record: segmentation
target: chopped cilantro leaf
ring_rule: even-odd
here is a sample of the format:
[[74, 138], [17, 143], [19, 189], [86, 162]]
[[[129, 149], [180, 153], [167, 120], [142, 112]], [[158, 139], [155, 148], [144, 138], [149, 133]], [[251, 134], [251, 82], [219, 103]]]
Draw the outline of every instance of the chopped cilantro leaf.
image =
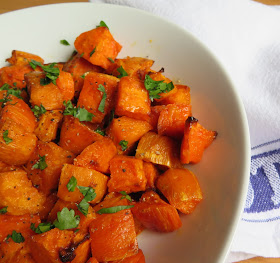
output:
[[54, 226], [59, 229], [62, 230], [70, 229], [78, 227], [79, 223], [80, 223], [80, 219], [79, 215], [76, 215], [75, 217], [75, 211], [72, 209], [69, 211], [67, 207], [65, 207], [61, 210], [62, 211], [57, 213], [57, 218], [54, 222]]
[[91, 187], [77, 186], [77, 187], [83, 195], [85, 200], [88, 202], [94, 200], [94, 199], [96, 196], [95, 190]]
[[160, 97], [159, 93], [165, 93], [171, 91], [174, 87], [173, 83], [172, 82], [168, 83], [166, 83], [162, 80], [163, 81], [156, 81], [152, 79], [149, 75], [146, 75], [145, 78], [144, 84], [146, 89], [148, 90], [150, 99], [151, 99], [152, 102], [155, 99], [159, 99]]
[[115, 61], [111, 58], [109, 57], [107, 58], [110, 62], [115, 63]]
[[6, 83], [2, 85], [0, 89], [1, 91], [5, 90], [9, 90], [10, 89], [10, 85]]
[[13, 230], [11, 235], [8, 235], [6, 238], [7, 241], [8, 239], [12, 238], [12, 240], [16, 243], [21, 243], [25, 241], [25, 240], [21, 233], [19, 233], [14, 230]]
[[5, 206], [7, 207], [2, 207], [4, 208], [0, 209], [0, 214], [6, 214], [7, 212], [7, 210], [8, 206]]
[[98, 110], [103, 113], [104, 113], [105, 104], [107, 96], [107, 94], [105, 88], [102, 84], [99, 84], [98, 86], [98, 90], [102, 92], [103, 93], [101, 101], [99, 105]]
[[105, 132], [102, 130], [101, 129], [99, 126], [95, 131], [97, 133], [103, 136], [105, 136]]
[[39, 154], [39, 160], [31, 167], [34, 169], [38, 169], [43, 170], [49, 166], [47, 165], [45, 160], [45, 156], [40, 156]]
[[33, 230], [35, 233], [39, 234], [44, 233], [48, 231], [49, 231], [54, 228], [54, 226], [51, 222], [48, 222], [44, 223], [40, 223], [36, 229], [34, 222], [33, 224], [32, 222], [30, 227], [32, 231]]
[[81, 78], [85, 79], [85, 74], [84, 74], [80, 76]]
[[107, 27], [109, 30], [109, 28], [104, 21], [101, 20], [99, 26], [98, 24], [97, 28], [100, 27]]
[[126, 72], [122, 66], [118, 68], [117, 67], [117, 71], [121, 74], [116, 77], [121, 78], [125, 76], [128, 76], [127, 72]]
[[77, 205], [78, 210], [84, 215], [87, 216], [89, 207], [89, 203], [84, 199], [82, 199], [82, 201], [78, 204]]
[[75, 189], [77, 185], [77, 179], [73, 176], [72, 176], [67, 184], [67, 188], [69, 192], [74, 192]]
[[8, 137], [8, 130], [5, 130], [3, 133], [3, 139], [7, 145], [13, 141], [12, 139]]
[[2, 103], [1, 107], [3, 108], [7, 103], [8, 102], [13, 100], [8, 97], [11, 95], [12, 95], [20, 99], [24, 99], [21, 96], [21, 94], [22, 90], [16, 88], [16, 83], [13, 83], [14, 87], [11, 87], [9, 84], [5, 83], [5, 84], [1, 86], [0, 90], [3, 91], [7, 91], [3, 99], [0, 99], [0, 103], [1, 101]]
[[81, 121], [91, 121], [94, 116], [93, 114], [89, 112], [84, 108], [79, 108], [81, 107], [75, 108], [71, 102], [72, 101], [68, 101], [67, 104], [64, 100], [65, 111], [64, 109], [64, 115], [71, 115], [77, 118]]
[[68, 41], [64, 39], [65, 40], [60, 40], [60, 44], [67, 46], [69, 46], [70, 45]]
[[90, 57], [95, 53], [96, 49], [96, 47], [90, 52], [89, 56], [90, 54]]
[[106, 208], [103, 208], [97, 211], [98, 214], [107, 214], [116, 213], [122, 210], [129, 209], [135, 206], [131, 205], [129, 206], [118, 206]]
[[125, 151], [126, 150], [128, 145], [128, 141], [124, 140], [121, 140], [119, 143], [119, 144], [121, 147], [122, 151]]
[[45, 113], [46, 113], [46, 111], [45, 107], [41, 104], [41, 106], [37, 106], [36, 104], [33, 108], [34, 109], [31, 109], [35, 116], [36, 117], [38, 118], [40, 116]]
[[132, 200], [130, 196], [124, 191], [120, 191], [120, 192], [123, 196], [122, 195], [121, 199], [126, 199], [130, 201], [131, 203], [132, 201]]

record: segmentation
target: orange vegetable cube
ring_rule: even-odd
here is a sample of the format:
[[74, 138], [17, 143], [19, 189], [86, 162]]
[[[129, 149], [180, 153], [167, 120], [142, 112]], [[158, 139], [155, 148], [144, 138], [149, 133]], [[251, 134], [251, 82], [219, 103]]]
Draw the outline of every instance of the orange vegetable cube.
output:
[[103, 139], [103, 136], [95, 132], [81, 122], [76, 118], [72, 116], [64, 116], [64, 118], [61, 129], [59, 145], [63, 148], [70, 151], [75, 154], [79, 154], [80, 153], [88, 146], [94, 142]]
[[149, 94], [145, 87], [143, 82], [135, 78], [131, 77], [122, 77], [119, 84], [117, 95], [117, 99], [115, 111], [116, 115], [130, 117], [136, 119], [148, 121], [149, 120], [149, 116], [151, 112], [151, 108], [150, 106], [151, 102], [149, 98]]
[[109, 138], [111, 138], [117, 147], [119, 154], [123, 152], [127, 152], [125, 150], [123, 151], [121, 146], [120, 143], [122, 141], [127, 141], [127, 147], [128, 151], [142, 136], [150, 130], [152, 129], [152, 127], [148, 122], [141, 120], [137, 120], [125, 116], [115, 119], [113, 119], [109, 127], [108, 128], [107, 134]]
[[66, 201], [73, 202], [77, 202], [81, 201], [84, 197], [77, 187], [73, 192], [68, 192], [67, 185], [72, 176], [76, 178], [78, 187], [79, 186], [91, 187], [95, 190], [96, 196], [94, 200], [89, 202], [93, 204], [100, 202], [100, 201], [106, 193], [108, 177], [101, 173], [92, 169], [89, 169], [84, 167], [80, 167], [68, 164], [65, 164], [62, 170], [60, 178], [58, 193], [58, 197]]
[[98, 263], [98, 262], [95, 258], [91, 257], [86, 263]]
[[[35, 149], [37, 141], [36, 136], [32, 133], [28, 133], [22, 125], [16, 124], [13, 120], [7, 119], [4, 123], [0, 122], [0, 160], [10, 165], [22, 165], [26, 163]], [[4, 138], [12, 140], [5, 142]]]
[[[85, 76], [83, 88], [82, 88], [77, 105], [86, 109], [95, 115], [92, 119], [92, 123], [101, 123], [104, 118], [113, 108], [115, 104], [115, 96], [117, 89], [119, 79], [115, 77], [100, 73], [90, 72]], [[101, 103], [104, 103], [104, 107], [99, 108]], [[101, 91], [100, 87], [105, 89], [105, 92]]]
[[157, 187], [167, 199], [169, 203], [181, 212], [187, 214], [192, 213], [196, 206], [203, 198], [201, 190], [198, 182], [195, 176], [192, 172], [187, 169], [169, 169], [162, 175], [158, 179], [156, 185]]
[[113, 214], [104, 214], [100, 216], [93, 220], [90, 226], [91, 248], [92, 256], [100, 262], [104, 262], [118, 260], [134, 255], [138, 252], [138, 244], [137, 242], [134, 224], [133, 217], [129, 209], [125, 209]]
[[39, 139], [40, 140], [44, 142], [50, 142], [56, 139], [58, 129], [61, 125], [63, 117], [63, 113], [62, 110], [50, 110], [52, 111], [48, 111], [40, 116], [38, 121], [34, 132], [35, 134]]
[[64, 71], [60, 71], [59, 75], [56, 81], [57, 86], [59, 89], [62, 95], [64, 101], [68, 101], [73, 99], [74, 95], [74, 81], [72, 75], [69, 73]]
[[65, 231], [55, 228], [51, 230], [42, 234], [32, 236], [29, 240], [29, 245], [32, 249], [31, 250], [31, 254], [36, 262], [45, 263], [59, 263], [63, 262], [63, 255], [64, 249], [68, 248], [74, 235], [73, 231]]
[[182, 225], [179, 215], [176, 209], [172, 206], [160, 199], [159, 195], [152, 191], [148, 191], [143, 194], [139, 202], [134, 204], [134, 206], [131, 210], [135, 218], [141, 222], [146, 228], [157, 231], [162, 232], [172, 232], [180, 228]]
[[[33, 153], [26, 166], [26, 170], [28, 171], [28, 176], [31, 180], [34, 186], [42, 192], [47, 195], [57, 190], [61, 171], [62, 168], [65, 163], [72, 163], [74, 158], [72, 153], [62, 148], [56, 144], [52, 142], [47, 143], [39, 141], [37, 145], [36, 149]], [[45, 162], [47, 167], [43, 169], [34, 168], [34, 165], [37, 164], [40, 159], [40, 156], [45, 158]]]
[[46, 197], [45, 204], [44, 202], [42, 210], [38, 213], [38, 214], [40, 218], [42, 221], [46, 221], [51, 210], [52, 210], [58, 199], [57, 194], [58, 193], [54, 192]]
[[158, 131], [158, 134], [172, 137], [176, 139], [182, 139], [184, 134], [184, 128], [186, 119], [190, 116], [191, 116], [191, 106], [189, 105], [181, 105], [171, 104], [169, 105], [168, 105], [161, 111], [158, 119], [158, 123], [157, 127]]
[[94, 65], [100, 66], [105, 69], [109, 67], [111, 63], [109, 58], [114, 60], [120, 51], [122, 47], [117, 41], [115, 41], [108, 28], [104, 27], [98, 27], [94, 29], [83, 33], [78, 36], [75, 41], [74, 44], [79, 54], [83, 54], [83, 57]]
[[15, 50], [14, 51], [13, 49], [11, 58], [6, 59], [6, 61], [13, 65], [29, 65], [29, 62], [31, 62], [31, 60], [34, 60], [41, 63], [44, 63], [44, 60], [40, 57], [36, 55], [29, 53], [21, 51]]
[[32, 186], [32, 182], [29, 180], [25, 171], [15, 171], [9, 172], [0, 173], [0, 207], [8, 206], [7, 215], [18, 215], [31, 214], [35, 214], [41, 211], [45, 202], [46, 197], [41, 193], [40, 194], [36, 188]]
[[67, 62], [65, 63], [63, 67], [63, 71], [69, 72], [73, 76], [74, 84], [75, 96], [76, 98], [79, 94], [83, 86], [84, 82], [84, 80], [83, 75], [88, 72], [92, 71], [102, 73], [103, 69], [99, 67], [92, 64], [86, 60], [79, 54], [77, 53]]
[[152, 131], [157, 132], [157, 128], [158, 122], [159, 117], [162, 110], [165, 109], [166, 106], [164, 105], [160, 105], [158, 106], [152, 106], [151, 108], [151, 112], [149, 120], [149, 122], [152, 126], [153, 127]]
[[113, 192], [118, 191], [116, 192], [124, 191], [127, 193], [142, 191], [144, 191], [146, 188], [147, 179], [146, 179], [143, 166], [143, 161], [129, 156], [115, 156], [110, 162], [110, 168], [111, 174], [110, 179], [108, 183], [108, 191]]
[[79, 166], [85, 167], [96, 170], [103, 173], [109, 173], [109, 163], [112, 158], [117, 154], [117, 149], [115, 145], [111, 139], [107, 138], [104, 137], [104, 138], [98, 141], [97, 141], [90, 145], [85, 148], [80, 155], [76, 157], [74, 161], [74, 165]]
[[7, 164], [1, 161], [0, 162], [0, 173], [5, 172], [13, 171], [17, 170], [21, 170], [19, 167], [12, 165]]
[[143, 162], [143, 166], [145, 175], [147, 179], [147, 188], [155, 189], [155, 182], [160, 174], [159, 173], [159, 172], [153, 163]]
[[181, 145], [181, 152], [180, 159], [181, 157], [181, 162], [185, 164], [192, 163], [199, 163], [202, 158], [204, 150], [210, 145], [217, 136], [217, 132], [208, 130], [198, 123], [198, 120], [192, 117], [190, 117], [186, 120], [185, 125], [184, 136]]
[[110, 263], [144, 263], [146, 262], [145, 259], [144, 255], [141, 249], [139, 249], [137, 254], [133, 255], [134, 256], [127, 257], [121, 260], [113, 261]]
[[138, 144], [136, 152], [136, 158], [141, 159], [147, 162], [151, 162], [152, 163], [161, 165], [163, 167], [174, 168], [178, 168], [182, 167], [179, 158], [180, 155], [178, 142], [169, 137], [165, 136], [159, 135], [153, 132], [148, 132], [141, 138]]
[[72, 263], [86, 263], [89, 257], [90, 257], [91, 251], [91, 241], [89, 240], [87, 240], [78, 245], [76, 249], [74, 250], [75, 254], [75, 258], [70, 262]]

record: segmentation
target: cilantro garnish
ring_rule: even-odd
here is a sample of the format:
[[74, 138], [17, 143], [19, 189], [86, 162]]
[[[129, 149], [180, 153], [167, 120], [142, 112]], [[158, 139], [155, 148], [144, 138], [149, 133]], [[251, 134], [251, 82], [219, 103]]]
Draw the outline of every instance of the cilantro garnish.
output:
[[89, 203], [84, 199], [82, 199], [82, 201], [78, 204], [77, 205], [78, 210], [84, 215], [87, 216], [89, 207]]
[[2, 85], [0, 89], [0, 90], [4, 91], [2, 90], [9, 90], [10, 89], [10, 85], [6, 83]]
[[44, 223], [40, 223], [36, 229], [34, 222], [33, 224], [32, 222], [30, 227], [32, 231], [33, 230], [35, 233], [39, 234], [44, 233], [48, 231], [49, 231], [54, 228], [54, 226], [51, 222], [48, 222]]
[[33, 108], [34, 109], [31, 109], [35, 116], [36, 117], [38, 118], [40, 116], [45, 113], [46, 113], [46, 111], [45, 107], [41, 104], [41, 106], [37, 106], [36, 104]]
[[105, 132], [102, 130], [101, 129], [99, 126], [95, 131], [97, 133], [103, 136], [105, 136]]
[[89, 112], [84, 108], [79, 108], [81, 107], [75, 108], [71, 102], [72, 101], [68, 101], [67, 104], [64, 100], [65, 111], [64, 109], [64, 115], [70, 115], [74, 116], [74, 117], [79, 119], [79, 121], [91, 121], [94, 116], [93, 114]]
[[116, 77], [121, 78], [125, 76], [128, 76], [127, 72], [126, 72], [122, 66], [118, 68], [117, 67], [117, 71], [121, 74]]
[[52, 82], [55, 86], [56, 84], [56, 80], [58, 77], [60, 72], [59, 69], [60, 68], [54, 67], [56, 64], [57, 63], [53, 63], [49, 65], [42, 65], [41, 63], [34, 60], [31, 60], [31, 62], [29, 62], [29, 64], [34, 70], [37, 66], [41, 67], [46, 75], [45, 74], [45, 78], [41, 78], [40, 81], [40, 83], [42, 86], [50, 84]]
[[5, 206], [7, 207], [2, 207], [4, 208], [0, 209], [0, 214], [6, 214], [7, 212], [7, 210], [8, 206]]
[[59, 229], [62, 230], [70, 229], [78, 227], [79, 223], [80, 223], [80, 219], [79, 215], [76, 215], [75, 217], [75, 211], [72, 209], [69, 211], [67, 207], [65, 207], [61, 210], [62, 211], [57, 213], [57, 218], [54, 222], [54, 226]]
[[34, 169], [38, 169], [43, 170], [49, 166], [47, 165], [45, 160], [45, 156], [40, 156], [39, 154], [39, 160], [31, 167]]
[[129, 209], [135, 206], [131, 205], [129, 206], [118, 206], [107, 208], [103, 208], [97, 211], [98, 214], [107, 214], [116, 213], [122, 210]]
[[5, 142], [7, 145], [13, 141], [12, 139], [8, 137], [8, 130], [5, 130], [3, 133], [3, 138]]
[[84, 197], [80, 203], [77, 206], [80, 212], [87, 216], [88, 212], [89, 204], [88, 202], [93, 201], [96, 196], [95, 190], [91, 187], [89, 187], [77, 186], [77, 187], [83, 195]]
[[69, 46], [70, 45], [68, 41], [64, 39], [65, 40], [60, 40], [60, 44], [67, 46]]
[[144, 84], [146, 89], [148, 90], [150, 99], [151, 99], [152, 102], [155, 99], [159, 99], [160, 97], [159, 93], [166, 93], [170, 91], [174, 88], [174, 86], [172, 82], [168, 83], [166, 83], [162, 80], [160, 81], [156, 81], [152, 79], [149, 75], [146, 75], [145, 78]]
[[90, 54], [90, 57], [95, 53], [96, 49], [96, 47], [90, 52], [89, 56]]
[[120, 194], [122, 194], [121, 200], [124, 199], [126, 199], [130, 201], [131, 203], [132, 201], [132, 200], [130, 196], [124, 191], [120, 191]]
[[20, 99], [24, 99], [21, 96], [21, 94], [22, 90], [16, 88], [16, 83], [14, 83], [14, 87], [11, 87], [9, 84], [5, 83], [5, 84], [1, 86], [0, 90], [3, 91], [7, 91], [4, 98], [2, 99], [0, 99], [0, 103], [1, 101], [2, 103], [1, 107], [3, 108], [6, 104], [8, 102], [13, 100], [9, 98], [9, 95], [12, 95]]
[[74, 192], [75, 189], [77, 185], [77, 179], [73, 176], [72, 176], [67, 184], [67, 188], [69, 192]]
[[101, 27], [107, 27], [109, 30], [109, 28], [104, 21], [101, 20], [99, 25], [95, 27], [98, 27], [96, 28]]
[[85, 79], [85, 74], [84, 74], [80, 76], [81, 78]]
[[121, 145], [121, 150], [124, 151], [126, 150], [128, 145], [128, 141], [124, 140], [121, 140], [119, 143], [120, 147]]
[[21, 233], [19, 233], [14, 230], [13, 230], [12, 234], [7, 236], [6, 239], [6, 241], [10, 239], [11, 237], [12, 239], [15, 243], [21, 243], [25, 241], [25, 240]]
[[97, 89], [103, 93], [101, 101], [99, 105], [98, 110], [103, 113], [104, 113], [105, 104], [107, 96], [105, 88], [102, 84], [99, 84]]
[[115, 63], [115, 61], [111, 58], [109, 57], [107, 58], [110, 62]]

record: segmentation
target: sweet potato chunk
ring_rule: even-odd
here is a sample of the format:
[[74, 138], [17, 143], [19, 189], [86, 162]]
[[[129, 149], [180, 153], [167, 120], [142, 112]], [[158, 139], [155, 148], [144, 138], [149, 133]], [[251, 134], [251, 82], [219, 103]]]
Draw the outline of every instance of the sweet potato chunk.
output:
[[[84, 83], [82, 90], [80, 94], [77, 106], [83, 107], [95, 115], [92, 119], [92, 123], [101, 123], [104, 118], [113, 108], [115, 104], [115, 96], [119, 79], [115, 77], [100, 73], [90, 72], [85, 76]], [[99, 108], [101, 103], [104, 103], [104, 107]], [[105, 93], [99, 90], [103, 88], [105, 89]]]
[[131, 209], [133, 214], [146, 228], [157, 231], [162, 232], [172, 232], [180, 228], [182, 224], [180, 218], [176, 209], [172, 206], [162, 200], [156, 193], [152, 191], [148, 191], [142, 195], [140, 202], [134, 204], [134, 207]]
[[42, 210], [38, 213], [39, 216], [42, 221], [46, 221], [51, 210], [52, 210], [58, 199], [57, 194], [58, 193], [54, 192], [46, 197], [46, 201], [44, 202]]
[[119, 260], [133, 255], [138, 252], [138, 247], [135, 230], [134, 224], [133, 217], [129, 209], [125, 209], [113, 214], [104, 214], [98, 217], [92, 222], [90, 226], [91, 248], [92, 256], [100, 262]]
[[217, 132], [208, 130], [198, 123], [198, 120], [192, 117], [190, 117], [186, 120], [185, 125], [184, 136], [181, 145], [181, 153], [180, 158], [182, 163], [186, 164], [191, 163], [197, 163], [201, 161], [203, 154], [204, 150], [211, 144], [216, 137], [217, 136]]
[[71, 261], [71, 263], [86, 263], [91, 253], [91, 241], [89, 240], [87, 240], [79, 244], [75, 250], [75, 256], [74, 260]]
[[11, 58], [6, 59], [6, 61], [13, 65], [29, 65], [29, 62], [31, 62], [31, 60], [34, 60], [41, 63], [44, 63], [44, 60], [40, 57], [36, 55], [29, 53], [21, 51], [15, 50], [14, 51], [13, 49]]
[[182, 167], [179, 158], [179, 147], [178, 142], [166, 136], [162, 136], [157, 134], [153, 132], [148, 132], [141, 138], [137, 147], [136, 154], [136, 158], [141, 159], [145, 161], [155, 163], [153, 164], [158, 164], [164, 167], [174, 168], [178, 168]]
[[72, 76], [70, 73], [62, 71], [60, 71], [59, 75], [56, 81], [57, 86], [59, 89], [62, 95], [64, 101], [68, 101], [73, 99], [74, 95], [74, 81]]
[[0, 173], [5, 172], [13, 171], [17, 170], [21, 170], [20, 167], [12, 165], [7, 164], [1, 161], [0, 162]]
[[160, 106], [155, 106], [151, 107], [151, 112], [150, 117], [148, 122], [151, 124], [153, 128], [152, 131], [157, 132], [157, 128], [158, 122], [159, 117], [162, 110], [165, 109], [166, 106], [164, 105], [158, 105]]
[[[8, 164], [13, 165], [21, 165], [26, 163], [35, 149], [37, 140], [36, 136], [32, 133], [28, 133], [22, 125], [16, 124], [13, 120], [7, 119], [4, 123], [0, 122], [0, 160]], [[3, 139], [6, 138], [6, 141]]]
[[94, 142], [98, 140], [103, 139], [103, 136], [95, 132], [81, 122], [76, 118], [72, 116], [64, 116], [64, 120], [63, 121], [61, 130], [60, 137], [59, 145], [63, 148], [70, 151], [75, 154], [77, 154], [81, 153], [84, 149], [85, 148]]
[[94, 71], [95, 72], [102, 73], [103, 69], [97, 66], [93, 65], [82, 57], [81, 56], [81, 55], [77, 53], [67, 62], [65, 64], [63, 67], [63, 71], [69, 72], [73, 76], [74, 84], [75, 96], [76, 98], [79, 94], [83, 86], [84, 82], [84, 80], [83, 75], [88, 72]]
[[194, 174], [190, 171], [186, 169], [169, 169], [162, 175], [158, 179], [156, 185], [157, 187], [167, 199], [169, 203], [181, 212], [187, 214], [192, 213], [196, 206], [202, 199], [202, 193], [198, 182]]
[[144, 263], [146, 262], [145, 259], [144, 255], [141, 249], [139, 249], [137, 254], [134, 255], [129, 257], [124, 258], [124, 259], [111, 262], [112, 263]]
[[35, 134], [39, 139], [40, 140], [44, 142], [50, 142], [56, 139], [57, 133], [57, 131], [60, 126], [62, 122], [63, 117], [63, 113], [62, 110], [51, 110], [53, 111], [48, 111], [40, 116], [36, 126], [36, 128], [34, 132]]
[[64, 98], [62, 93], [58, 86], [54, 85], [51, 81], [51, 83], [44, 86], [43, 87], [40, 83], [40, 79], [45, 78], [45, 73], [41, 72], [35, 72], [35, 71], [29, 73], [25, 75], [25, 79], [27, 84], [28, 92], [30, 95], [30, 102], [34, 107], [34, 105], [41, 106], [41, 103], [45, 108], [47, 110], [59, 110], [64, 108], [63, 102]]
[[[36, 148], [26, 166], [28, 172], [28, 176], [31, 180], [34, 186], [42, 192], [47, 195], [57, 190], [58, 188], [59, 179], [62, 167], [66, 163], [72, 163], [74, 157], [72, 153], [64, 149], [52, 142], [47, 143], [39, 141]], [[43, 169], [33, 167], [40, 161], [40, 157], [45, 159], [45, 164], [46, 162], [47, 167]]]
[[147, 180], [145, 176], [143, 165], [143, 161], [129, 156], [115, 156], [110, 162], [110, 168], [111, 174], [110, 179], [108, 183], [108, 188], [109, 192], [117, 192], [124, 191], [127, 193], [142, 191], [144, 191], [146, 187]]
[[121, 116], [125, 116], [130, 117], [136, 119], [148, 121], [149, 120], [149, 116], [151, 112], [151, 108], [150, 106], [151, 102], [149, 98], [149, 94], [145, 87], [143, 82], [133, 77], [122, 77], [119, 84], [117, 95], [117, 99], [115, 111], [116, 115]]
[[95, 258], [91, 257], [86, 263], [98, 263], [98, 262]]
[[77, 185], [80, 186], [91, 187], [95, 189], [96, 196], [94, 200], [89, 202], [93, 204], [100, 202], [100, 201], [106, 193], [108, 177], [101, 173], [97, 171], [83, 167], [74, 166], [74, 165], [65, 164], [62, 170], [59, 185], [58, 193], [58, 197], [66, 201], [73, 202], [78, 202], [82, 200], [83, 196], [77, 187], [73, 192], [68, 192], [67, 185], [71, 177], [74, 176], [77, 181]]
[[191, 106], [189, 105], [181, 105], [171, 104], [169, 105], [168, 105], [161, 111], [158, 119], [158, 123], [157, 127], [158, 131], [158, 134], [172, 137], [176, 139], [182, 139], [184, 134], [184, 128], [186, 119], [190, 116], [191, 116]]
[[74, 235], [73, 231], [65, 231], [55, 228], [51, 230], [42, 234], [32, 236], [29, 240], [29, 246], [32, 247], [31, 252], [32, 256], [36, 262], [45, 263], [58, 263], [62, 262], [62, 255], [61, 251], [69, 246]]
[[37, 214], [36, 213], [43, 209], [43, 205], [45, 201], [45, 197], [43, 194], [39, 193], [37, 189], [33, 187], [31, 181], [29, 180], [25, 171], [14, 171], [12, 172], [8, 172], [0, 173], [0, 207], [8, 206], [8, 210], [7, 214], [12, 215]]
[[143, 161], [143, 166], [145, 175], [147, 179], [147, 188], [155, 189], [155, 182], [159, 175], [159, 172], [156, 167], [152, 163], [144, 162]]
[[115, 145], [111, 139], [107, 138], [104, 138], [100, 140], [95, 142], [84, 149], [80, 155], [76, 157], [74, 161], [74, 165], [79, 166], [85, 167], [96, 170], [103, 173], [109, 173], [109, 163], [112, 158], [117, 154], [117, 149]]
[[[34, 233], [30, 228], [31, 223], [37, 224], [41, 223], [41, 222], [40, 218], [36, 215], [25, 214], [23, 215], [11, 215], [4, 214], [0, 215], [0, 223], [1, 221], [0, 228], [0, 242], [3, 242], [5, 238], [15, 230], [17, 232], [22, 234], [25, 239]], [[8, 209], [9, 211], [9, 206]]]
[[83, 54], [83, 57], [94, 65], [100, 66], [105, 69], [106, 69], [110, 66], [112, 62], [110, 62], [109, 58], [114, 60], [120, 51], [122, 47], [117, 41], [116, 42], [107, 27], [98, 27], [94, 29], [83, 33], [77, 37], [74, 43], [75, 47], [79, 54]]
[[135, 143], [146, 133], [150, 130], [152, 129], [152, 127], [148, 122], [134, 119], [124, 116], [113, 120], [108, 128], [108, 133], [107, 131], [108, 137], [110, 137], [111, 138], [117, 147], [119, 153], [126, 152], [124, 148], [123, 150], [120, 144], [121, 141], [127, 141], [127, 149], [129, 150], [133, 145]]

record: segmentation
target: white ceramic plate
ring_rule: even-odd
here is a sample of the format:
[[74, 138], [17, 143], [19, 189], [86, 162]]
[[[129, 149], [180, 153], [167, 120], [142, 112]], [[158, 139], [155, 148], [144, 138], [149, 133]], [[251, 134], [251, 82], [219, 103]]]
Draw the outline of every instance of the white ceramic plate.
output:
[[[193, 114], [205, 127], [218, 131], [219, 135], [215, 142], [206, 151], [202, 162], [197, 165], [190, 166], [199, 179], [204, 195], [204, 200], [191, 215], [182, 215], [183, 226], [179, 231], [169, 234], [162, 234], [146, 231], [138, 237], [139, 247], [143, 249], [147, 263], [180, 263], [184, 262], [195, 263], [214, 263], [223, 262], [233, 237], [234, 230], [241, 214], [246, 193], [249, 175], [250, 152], [247, 122], [243, 107], [235, 89], [221, 66], [205, 47], [191, 35], [175, 25], [153, 15], [134, 9], [118, 6], [82, 3], [43, 6], [26, 9], [5, 14], [0, 16], [0, 34], [1, 38], [0, 59], [0, 66], [6, 66], [5, 59], [9, 57], [13, 49], [34, 53], [44, 58], [46, 62], [66, 61], [74, 49], [73, 42], [80, 33], [92, 29], [102, 20], [106, 22], [115, 38], [124, 47], [118, 57], [128, 56], [146, 56], [156, 61], [153, 68], [157, 70], [164, 66], [167, 76], [191, 87]], [[63, 46], [59, 42], [63, 38], [70, 42], [72, 46]]]

